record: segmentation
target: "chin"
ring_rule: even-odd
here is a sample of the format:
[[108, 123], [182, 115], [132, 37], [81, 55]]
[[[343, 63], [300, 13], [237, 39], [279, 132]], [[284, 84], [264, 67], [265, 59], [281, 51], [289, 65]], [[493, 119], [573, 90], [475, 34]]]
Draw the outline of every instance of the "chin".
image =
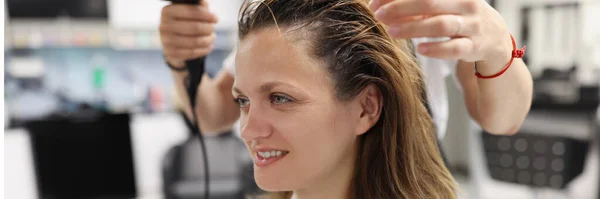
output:
[[285, 183], [282, 175], [266, 175], [263, 173], [257, 172], [255, 169], [254, 177], [258, 187], [265, 191], [272, 192], [289, 191], [294, 189], [286, 183]]
[[282, 187], [282, 186], [274, 184], [270, 184], [260, 183], [257, 180], [257, 184], [260, 189], [269, 192], [280, 192], [289, 191], [292, 189], [287, 189]]

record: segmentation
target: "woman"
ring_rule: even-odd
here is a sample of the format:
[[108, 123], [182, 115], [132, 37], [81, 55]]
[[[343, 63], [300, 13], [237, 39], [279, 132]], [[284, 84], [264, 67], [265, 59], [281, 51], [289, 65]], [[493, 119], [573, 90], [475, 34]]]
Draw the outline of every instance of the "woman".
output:
[[240, 128], [242, 136], [253, 158], [255, 179], [262, 189], [271, 192], [274, 198], [378, 198], [455, 198], [455, 182], [444, 165], [437, 147], [431, 120], [422, 99], [423, 83], [421, 71], [405, 41], [394, 41], [387, 34], [382, 25], [378, 24], [365, 2], [325, 0], [267, 0], [245, 4], [242, 10], [239, 25], [239, 43], [236, 56], [236, 70], [233, 94], [240, 108]]

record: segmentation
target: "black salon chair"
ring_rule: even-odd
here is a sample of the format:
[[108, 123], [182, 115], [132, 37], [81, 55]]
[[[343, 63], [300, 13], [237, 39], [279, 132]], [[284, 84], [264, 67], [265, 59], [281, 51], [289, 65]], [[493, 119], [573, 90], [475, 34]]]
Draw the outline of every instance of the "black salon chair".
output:
[[[210, 194], [211, 199], [226, 199], [245, 198], [246, 194], [258, 193], [259, 190], [253, 179], [252, 162], [242, 141], [231, 133], [226, 133], [216, 137], [205, 137], [205, 141], [209, 163], [210, 181]], [[163, 190], [166, 199], [190, 199], [203, 198], [204, 194], [204, 181], [205, 175], [201, 150], [197, 136], [191, 134], [186, 140], [170, 149], [164, 157], [162, 166]], [[189, 128], [193, 127], [187, 123]]]

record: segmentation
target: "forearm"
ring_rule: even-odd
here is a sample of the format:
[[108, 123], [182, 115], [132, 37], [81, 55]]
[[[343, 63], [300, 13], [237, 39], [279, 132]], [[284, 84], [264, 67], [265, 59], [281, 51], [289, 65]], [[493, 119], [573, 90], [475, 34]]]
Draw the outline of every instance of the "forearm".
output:
[[[530, 72], [524, 62], [520, 59], [515, 58], [511, 66], [505, 73], [498, 77], [490, 79], [481, 79], [477, 78], [477, 118], [476, 119], [483, 129], [491, 133], [496, 134], [511, 135], [517, 132], [529, 111], [531, 105], [533, 90], [533, 84]], [[510, 55], [503, 57], [499, 56], [497, 60], [484, 61], [478, 62], [478, 70], [483, 76], [494, 74], [501, 70], [510, 60]]]
[[[219, 73], [219, 76], [214, 79], [209, 78], [206, 74], [202, 77], [202, 82], [199, 87], [198, 95], [196, 101], [196, 114], [200, 129], [204, 134], [215, 133], [219, 133], [230, 128], [239, 116], [239, 111], [231, 96], [231, 87], [233, 83], [233, 77], [228, 77], [224, 74]], [[184, 83], [184, 80], [187, 73], [173, 73], [173, 75], [177, 92], [181, 100], [184, 112], [188, 118], [192, 118], [191, 109]]]
[[178, 100], [180, 107], [185, 114], [188, 120], [192, 118], [193, 117], [191, 111], [190, 104], [189, 102], [186, 88], [184, 84], [184, 81], [185, 77], [189, 74], [186, 72], [178, 72], [175, 71], [171, 72], [174, 82], [173, 82], [175, 87], [178, 98]]
[[229, 74], [225, 72], [220, 72], [210, 84], [200, 85], [200, 94], [198, 97], [196, 112], [198, 116], [199, 125], [202, 131], [206, 133], [220, 133], [231, 128], [233, 124], [239, 117], [239, 106], [234, 102], [231, 90], [233, 86], [233, 77]]

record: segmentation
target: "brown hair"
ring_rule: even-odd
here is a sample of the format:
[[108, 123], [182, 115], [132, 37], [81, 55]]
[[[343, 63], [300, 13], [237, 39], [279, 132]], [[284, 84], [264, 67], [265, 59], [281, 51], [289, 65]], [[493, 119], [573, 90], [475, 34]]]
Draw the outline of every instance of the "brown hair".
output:
[[[400, 198], [456, 198], [454, 180], [444, 164], [438, 149], [431, 119], [423, 102], [424, 83], [420, 68], [411, 52], [407, 40], [395, 41], [387, 34], [383, 26], [375, 20], [372, 12], [368, 9], [366, 2], [353, 0], [262, 0], [246, 2], [240, 11], [239, 30], [239, 39], [242, 40], [251, 32], [270, 27], [283, 28], [289, 33], [299, 33], [309, 45], [311, 55], [324, 62], [334, 84], [337, 98], [341, 101], [353, 100], [367, 85], [376, 85], [383, 95], [383, 108], [381, 118], [370, 130], [359, 137], [356, 160], [350, 191], [350, 197], [363, 199]], [[275, 198], [289, 198], [291, 192], [271, 194]]]

